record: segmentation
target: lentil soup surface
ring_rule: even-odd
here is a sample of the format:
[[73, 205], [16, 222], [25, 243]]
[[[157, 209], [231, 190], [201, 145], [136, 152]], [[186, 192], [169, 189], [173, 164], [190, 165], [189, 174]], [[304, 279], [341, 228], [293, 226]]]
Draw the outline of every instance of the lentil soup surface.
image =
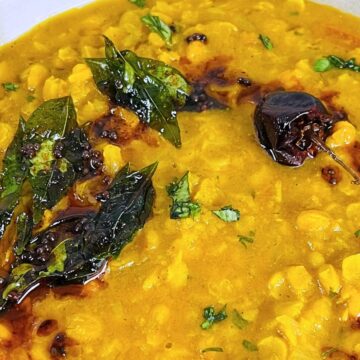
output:
[[[14, 135], [20, 114], [26, 119], [45, 100], [71, 95], [76, 107], [79, 125], [107, 116], [110, 107], [109, 100], [97, 90], [90, 71], [83, 58], [104, 57], [103, 34], [110, 38], [120, 50], [129, 49], [141, 56], [160, 60], [178, 69], [191, 81], [210, 77], [208, 91], [230, 108], [178, 113], [178, 119], [182, 137], [182, 147], [178, 150], [152, 129], [137, 131], [138, 119], [131, 111], [116, 108], [123, 121], [118, 126], [118, 133], [124, 132], [124, 140], [115, 146], [105, 138], [97, 139], [96, 147], [103, 153], [106, 170], [110, 176], [129, 161], [136, 170], [158, 160], [159, 164], [153, 179], [156, 195], [153, 213], [145, 226], [115, 260], [111, 260], [105, 275], [81, 288], [50, 289], [33, 294], [7, 316], [0, 318], [0, 359], [12, 360], [83, 359], [129, 360], [152, 359], [356, 359], [360, 358], [360, 240], [355, 234], [360, 227], [360, 187], [351, 183], [351, 177], [323, 152], [297, 169], [276, 164], [257, 143], [253, 126], [254, 99], [263, 88], [305, 91], [322, 99], [327, 107], [347, 114], [349, 121], [338, 121], [326, 142], [347, 164], [359, 165], [356, 155], [360, 121], [360, 73], [335, 68], [323, 73], [315, 72], [313, 65], [317, 59], [333, 54], [346, 59], [354, 58], [360, 61], [360, 20], [331, 8], [301, 0], [248, 1], [244, 0], [149, 0], [143, 9], [123, 0], [104, 0], [61, 15], [41, 24], [29, 33], [0, 49], [0, 84], [18, 84], [14, 92], [0, 86], [0, 154], [2, 158]], [[165, 188], [175, 177], [179, 178], [188, 170], [192, 198], [201, 205], [201, 214], [193, 218], [172, 221], [169, 216], [170, 201]], [[142, 23], [141, 18], [149, 12], [175, 28], [171, 47]], [[227, 318], [203, 330], [203, 309], [211, 306], [218, 312], [226, 305]], [[211, 212], [230, 204], [240, 211], [240, 221], [228, 223], [218, 218]], [[267, 49], [258, 38], [262, 33], [272, 41], [273, 49]], [[2, 244], [2, 266], [7, 267], [6, 252]]]

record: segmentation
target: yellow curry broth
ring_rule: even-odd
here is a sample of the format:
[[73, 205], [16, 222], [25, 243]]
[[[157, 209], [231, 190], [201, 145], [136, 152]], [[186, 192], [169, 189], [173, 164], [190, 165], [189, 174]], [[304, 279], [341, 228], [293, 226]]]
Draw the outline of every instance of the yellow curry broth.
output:
[[[326, 142], [348, 162], [352, 161], [348, 150], [359, 137], [356, 127], [360, 125], [360, 74], [336, 70], [320, 74], [313, 71], [313, 62], [320, 57], [331, 54], [360, 60], [360, 20], [327, 7], [299, 0], [275, 1], [215, 0], [149, 1], [149, 8], [140, 9], [125, 1], [98, 1], [85, 8], [68, 12], [42, 24], [20, 39], [2, 48], [0, 52], [0, 83], [13, 82], [21, 85], [15, 93], [0, 88], [0, 147], [3, 155], [13, 136], [20, 113], [26, 117], [44, 100], [69, 95], [74, 99], [80, 124], [100, 118], [108, 112], [108, 100], [97, 91], [90, 72], [81, 58], [103, 56], [102, 33], [111, 38], [120, 49], [132, 49], [139, 55], [158, 59], [178, 68], [189, 78], [199, 78], [208, 69], [224, 67], [226, 86], [211, 84], [213, 93], [231, 105], [232, 110], [213, 110], [201, 113], [182, 113], [178, 116], [183, 142], [181, 150], [175, 148], [150, 129], [118, 148], [103, 141], [97, 145], [104, 153], [106, 170], [111, 176], [128, 161], [137, 169], [159, 160], [154, 180], [157, 195], [153, 215], [131, 244], [125, 248], [118, 259], [112, 261], [103, 279], [87, 285], [80, 296], [60, 295], [52, 291], [33, 300], [28, 334], [19, 341], [18, 330], [6, 317], [0, 321], [0, 358], [18, 360], [43, 360], [51, 358], [49, 349], [57, 333], [62, 332], [71, 340], [66, 349], [68, 359], [321, 359], [321, 354], [331, 348], [339, 350], [331, 356], [343, 359], [348, 355], [360, 356], [360, 336], [355, 320], [360, 313], [360, 264], [359, 241], [353, 233], [360, 227], [360, 188], [351, 184], [351, 177], [342, 171], [342, 180], [335, 186], [325, 183], [320, 169], [335, 164], [324, 153], [297, 169], [286, 168], [272, 161], [256, 142], [252, 121], [255, 106], [242, 98], [246, 90], [234, 81], [240, 76], [248, 76], [258, 85], [276, 84], [288, 89], [303, 90], [331, 101], [331, 105], [346, 112], [352, 124], [340, 122]], [[170, 220], [166, 185], [176, 177], [182, 176], [189, 169], [192, 197], [202, 205], [201, 215], [194, 219]], [[177, 26], [173, 48], [168, 50], [161, 38], [147, 29], [139, 19], [148, 11]], [[203, 308], [213, 305], [218, 312], [225, 304], [228, 318], [207, 330], [201, 330]], [[228, 204], [241, 211], [240, 222], [224, 223], [210, 212]], [[40, 337], [36, 332], [42, 322], [51, 319], [57, 321], [57, 330]], [[195, 32], [206, 33], [209, 43], [194, 42], [188, 45], [183, 39]], [[232, 323], [234, 308], [249, 322], [243, 330]], [[274, 45], [273, 51], [265, 50], [258, 38], [260, 32], [270, 37]], [[131, 131], [139, 121], [130, 113], [122, 109], [122, 115]], [[246, 247], [239, 241], [238, 235], [248, 236], [253, 231], [255, 240]], [[245, 339], [257, 345], [257, 351], [250, 352], [242, 344]], [[76, 191], [86, 196], [86, 183], [76, 185]], [[211, 347], [221, 347], [224, 352], [201, 352]]]

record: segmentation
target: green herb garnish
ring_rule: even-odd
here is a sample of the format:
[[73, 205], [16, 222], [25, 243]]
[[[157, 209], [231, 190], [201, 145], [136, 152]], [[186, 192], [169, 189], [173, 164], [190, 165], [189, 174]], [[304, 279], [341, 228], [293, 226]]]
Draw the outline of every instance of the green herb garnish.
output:
[[206, 348], [200, 351], [203, 353], [210, 352], [223, 352], [223, 348], [219, 347], [208, 347], [210, 348]]
[[243, 340], [242, 344], [244, 347], [246, 349], [251, 352], [259, 351], [258, 350], [258, 349], [257, 345], [248, 340], [244, 339], [246, 340]]
[[7, 83], [3, 83], [2, 86], [7, 92], [12, 92], [16, 91], [19, 87], [19, 85], [14, 83], [9, 82]]
[[314, 66], [314, 70], [318, 72], [325, 72], [333, 68], [342, 69], [348, 70], [356, 72], [360, 72], [360, 65], [356, 63], [355, 57], [348, 60], [345, 60], [337, 56], [333, 55], [328, 56], [320, 59], [315, 62]]
[[271, 50], [273, 49], [273, 45], [269, 37], [265, 35], [261, 34], [260, 33], [259, 38], [261, 41], [263, 45], [266, 49]]
[[355, 231], [355, 234], [354, 232], [355, 237], [359, 238], [360, 236], [360, 229], [359, 230]]
[[325, 72], [332, 68], [331, 62], [326, 58], [321, 58], [316, 61], [314, 65], [314, 70], [317, 72]]
[[129, 2], [141, 8], [145, 7], [146, 3], [146, 0], [129, 0]]
[[165, 41], [166, 45], [170, 47], [172, 44], [172, 31], [170, 27], [157, 16], [154, 16], [150, 14], [146, 15], [141, 18], [142, 21], [151, 31], [156, 33]]
[[179, 180], [175, 180], [167, 186], [167, 194], [171, 197], [172, 201], [170, 212], [170, 219], [181, 219], [190, 217], [194, 217], [200, 213], [201, 209], [200, 205], [197, 202], [193, 202], [190, 195], [189, 181], [188, 177], [190, 172], [186, 172], [184, 176]]
[[244, 318], [242, 316], [235, 308], [232, 313], [232, 321], [234, 325], [238, 327], [238, 328], [242, 330], [243, 329], [248, 326], [249, 322]]
[[254, 241], [255, 232], [251, 231], [248, 236], [242, 235], [238, 235], [239, 242], [240, 242], [246, 249], [248, 244], [252, 244]]
[[36, 98], [36, 97], [32, 95], [28, 95], [26, 98], [27, 102], [31, 102], [35, 100]]
[[227, 317], [226, 309], [226, 305], [225, 305], [222, 310], [220, 310], [217, 314], [216, 312], [214, 308], [215, 307], [208, 307], [203, 310], [203, 317], [205, 320], [201, 325], [202, 330], [207, 330], [211, 328], [212, 327], [214, 323], [220, 322], [226, 319]]
[[147, 124], [152, 128], [156, 130], [166, 139], [177, 147], [181, 147], [181, 140], [180, 131], [177, 120], [177, 111], [184, 106], [187, 98], [191, 90], [190, 86], [180, 72], [160, 61], [139, 57], [130, 50], [118, 51], [112, 42], [107, 38], [105, 38], [105, 48], [106, 58], [96, 59], [85, 59], [92, 72], [95, 82], [99, 90], [103, 93], [109, 96], [112, 101], [119, 105], [129, 109], [135, 113], [143, 123]]
[[219, 218], [225, 222], [235, 222], [239, 220], [240, 218], [240, 213], [237, 209], [233, 209], [231, 205], [227, 206], [226, 206], [218, 210], [214, 210], [213, 213]]

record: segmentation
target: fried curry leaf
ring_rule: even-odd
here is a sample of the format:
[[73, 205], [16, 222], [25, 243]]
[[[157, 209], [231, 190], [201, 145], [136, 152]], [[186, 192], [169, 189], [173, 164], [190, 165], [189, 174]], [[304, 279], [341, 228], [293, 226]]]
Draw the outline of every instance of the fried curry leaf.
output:
[[159, 18], [161, 17], [150, 15], [152, 14], [147, 14], [141, 18], [142, 22], [152, 31], [156, 33], [165, 41], [166, 45], [170, 47], [172, 44], [172, 31], [168, 25]]
[[146, 3], [146, 0], [129, 0], [129, 2], [141, 8], [145, 7]]
[[23, 252], [31, 239], [33, 224], [32, 218], [25, 213], [21, 213], [17, 218], [16, 220], [17, 240], [14, 246], [14, 251], [15, 255], [20, 256]]
[[95, 82], [100, 91], [109, 96], [112, 101], [119, 105], [127, 108], [134, 112], [142, 122], [161, 133], [163, 137], [177, 147], [181, 147], [181, 141], [180, 132], [177, 120], [177, 110], [184, 106], [186, 99], [190, 92], [190, 87], [185, 79], [179, 71], [159, 61], [140, 57], [128, 50], [118, 51], [109, 39], [105, 37], [105, 48], [106, 58], [98, 59], [85, 59], [92, 72]]
[[203, 318], [206, 320], [201, 324], [201, 328], [204, 330], [208, 330], [212, 327], [214, 323], [220, 322], [226, 319], [227, 317], [226, 308], [226, 304], [217, 314], [214, 308], [215, 307], [208, 307], [204, 308], [203, 313]]
[[[41, 284], [46, 284], [50, 286], [84, 283], [98, 276], [104, 269], [109, 259], [118, 256], [124, 246], [132, 240], [138, 230], [142, 228], [151, 214], [155, 193], [152, 183], [152, 177], [156, 169], [157, 163], [138, 171], [131, 171], [129, 166], [124, 167], [117, 175], [108, 189], [109, 199], [105, 201], [97, 214], [93, 212], [84, 217], [84, 214], [69, 218], [65, 217], [63, 221], [58, 220], [45, 231], [36, 235], [24, 243], [21, 258], [15, 250], [15, 260], [3, 291], [0, 306], [0, 311], [4, 311], [14, 303], [20, 303], [26, 295]], [[32, 254], [42, 254], [43, 259]], [[79, 222], [83, 225], [80, 229]]]
[[230, 206], [226, 206], [218, 210], [214, 210], [213, 213], [219, 218], [225, 222], [235, 222], [239, 220], [240, 218], [240, 212], [236, 209], [232, 208], [231, 204]]
[[14, 210], [18, 203], [22, 186], [26, 176], [26, 166], [23, 161], [21, 154], [21, 149], [23, 142], [25, 123], [22, 117], [19, 122], [18, 128], [14, 138], [7, 150], [3, 162], [3, 170], [1, 176], [1, 185], [2, 191], [0, 197], [0, 239], [3, 236], [7, 226], [10, 223]]
[[190, 195], [189, 181], [188, 177], [190, 172], [186, 172], [184, 176], [179, 180], [175, 180], [167, 186], [167, 192], [169, 196], [172, 200], [172, 204], [170, 210], [170, 219], [181, 219], [190, 217], [194, 217], [200, 213], [201, 209], [200, 205], [196, 202], [193, 202]]

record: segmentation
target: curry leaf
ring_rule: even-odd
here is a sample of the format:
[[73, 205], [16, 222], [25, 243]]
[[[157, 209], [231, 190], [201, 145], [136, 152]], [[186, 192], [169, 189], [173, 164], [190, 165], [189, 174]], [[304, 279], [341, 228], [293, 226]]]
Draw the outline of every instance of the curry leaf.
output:
[[[23, 243], [22, 257], [15, 250], [15, 261], [7, 280], [7, 284], [2, 293], [2, 301], [0, 305], [0, 311], [4, 311], [15, 303], [20, 303], [30, 292], [41, 284], [52, 286], [80, 283], [84, 283], [98, 276], [105, 268], [109, 259], [118, 256], [124, 246], [132, 240], [138, 230], [142, 228], [150, 215], [154, 201], [155, 193], [152, 183], [152, 177], [156, 169], [157, 163], [138, 171], [131, 171], [129, 166], [124, 167], [117, 175], [108, 189], [109, 199], [104, 202], [97, 214], [93, 211], [85, 214], [81, 213], [71, 217], [63, 213], [63, 218], [58, 219], [47, 229]], [[33, 253], [45, 254], [43, 261], [37, 256], [32, 256]]]
[[129, 0], [129, 2], [141, 8], [145, 7], [146, 3], [146, 0]]
[[231, 205], [227, 206], [226, 206], [218, 210], [214, 210], [213, 213], [219, 218], [225, 222], [235, 222], [239, 220], [240, 218], [240, 213], [237, 209], [233, 209]]
[[30, 173], [29, 180], [33, 190], [33, 214], [35, 224], [39, 222], [45, 209], [52, 208], [75, 180], [75, 176], [74, 169], [70, 166], [63, 166], [68, 163], [62, 159], [55, 159], [53, 152], [57, 140], [61, 139], [67, 135], [77, 126], [75, 109], [71, 97], [65, 97], [65, 98], [50, 100], [42, 104], [31, 116], [26, 124], [25, 142], [40, 144], [40, 148], [35, 157], [30, 160]]
[[14, 138], [7, 150], [3, 162], [3, 171], [1, 175], [1, 183], [2, 191], [0, 197], [0, 238], [2, 238], [6, 229], [10, 222], [15, 208], [18, 204], [22, 186], [26, 176], [26, 166], [21, 155], [21, 148], [23, 144], [23, 140], [25, 127], [25, 121], [21, 118], [19, 122], [18, 128]]
[[199, 214], [201, 210], [200, 206], [197, 202], [193, 202], [190, 195], [189, 180], [188, 178], [189, 172], [186, 172], [184, 176], [179, 180], [175, 180], [167, 186], [167, 192], [172, 201], [170, 212], [170, 219], [181, 219], [195, 216]]
[[119, 105], [127, 108], [134, 112], [142, 122], [161, 133], [163, 137], [177, 147], [181, 147], [181, 141], [180, 132], [177, 120], [177, 110], [184, 106], [186, 99], [190, 92], [190, 87], [179, 71], [159, 61], [140, 57], [128, 50], [118, 51], [110, 40], [105, 37], [105, 50], [106, 58], [100, 59], [85, 59], [92, 72], [95, 82], [100, 91], [109, 96], [111, 100]]
[[141, 19], [146, 26], [152, 31], [156, 33], [164, 40], [168, 47], [172, 45], [172, 31], [168, 25], [164, 22], [157, 16], [154, 16], [150, 14], [147, 15], [142, 17]]
[[21, 255], [31, 239], [33, 224], [32, 218], [25, 213], [21, 213], [17, 218], [16, 223], [17, 236], [17, 240], [14, 246], [14, 252], [17, 256]]

